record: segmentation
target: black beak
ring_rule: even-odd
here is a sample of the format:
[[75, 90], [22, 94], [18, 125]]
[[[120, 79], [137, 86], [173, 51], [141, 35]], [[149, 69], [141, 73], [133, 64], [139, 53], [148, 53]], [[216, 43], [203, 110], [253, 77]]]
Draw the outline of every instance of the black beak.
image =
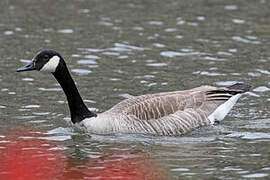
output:
[[17, 72], [27, 71], [36, 70], [35, 66], [33, 61], [30, 62], [30, 63], [22, 67], [17, 69]]

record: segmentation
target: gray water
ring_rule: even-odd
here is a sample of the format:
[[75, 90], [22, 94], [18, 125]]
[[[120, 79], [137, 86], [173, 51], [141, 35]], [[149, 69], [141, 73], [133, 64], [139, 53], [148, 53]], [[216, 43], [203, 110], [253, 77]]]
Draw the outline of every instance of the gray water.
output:
[[[31, 144], [31, 139], [40, 139], [42, 146], [54, 146], [46, 153], [57, 152], [63, 162], [62, 170], [53, 179], [100, 179], [104, 178], [129, 179], [270, 179], [270, 117], [269, 113], [270, 97], [270, 69], [269, 65], [270, 57], [270, 2], [265, 0], [208, 0], [198, 1], [194, 0], [184, 1], [171, 0], [163, 1], [97, 0], [89, 1], [85, 0], [65, 1], [5, 0], [0, 2], [0, 58], [0, 153], [5, 157], [8, 144], [28, 140], [33, 149], [37, 144]], [[60, 87], [51, 75], [35, 72], [15, 73], [16, 69], [32, 59], [35, 54], [42, 49], [54, 49], [60, 52], [65, 59], [77, 84], [83, 98], [90, 109], [96, 112], [103, 112], [122, 100], [134, 96], [144, 94], [188, 89], [202, 85], [227, 86], [237, 82], [242, 82], [252, 85], [252, 90], [244, 95], [224, 120], [218, 125], [201, 128], [181, 137], [158, 137], [139, 135], [127, 135], [119, 134], [103, 136], [82, 132], [70, 123], [69, 112], [65, 97]], [[0, 169], [0, 175], [8, 172]]]

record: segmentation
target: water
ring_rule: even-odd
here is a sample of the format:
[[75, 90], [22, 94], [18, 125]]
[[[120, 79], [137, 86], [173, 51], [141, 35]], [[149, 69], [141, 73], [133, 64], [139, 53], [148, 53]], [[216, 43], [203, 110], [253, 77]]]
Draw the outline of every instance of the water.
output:
[[[54, 1], [15, 0], [0, 2], [0, 42], [1, 65], [0, 70], [0, 150], [1, 156], [0, 177], [32, 179], [150, 179], [270, 179], [270, 128], [268, 108], [270, 104], [269, 83], [270, 72], [269, 65], [270, 56], [269, 51], [269, 13], [270, 3], [264, 0], [250, 1], [239, 0], [235, 1], [178, 1], [174, 0], [164, 1], [89, 1], [85, 0], [67, 1]], [[244, 82], [253, 86], [252, 91], [243, 96], [231, 113], [219, 125], [201, 128], [181, 137], [156, 137], [140, 135], [126, 135], [120, 134], [103, 136], [86, 133], [71, 125], [66, 100], [61, 89], [52, 76], [36, 72], [16, 73], [15, 70], [30, 60], [40, 50], [47, 48], [54, 49], [63, 54], [87, 106], [93, 111], [103, 112], [123, 99], [142, 94], [187, 89], [205, 84], [220, 86], [227, 86], [237, 82]]]

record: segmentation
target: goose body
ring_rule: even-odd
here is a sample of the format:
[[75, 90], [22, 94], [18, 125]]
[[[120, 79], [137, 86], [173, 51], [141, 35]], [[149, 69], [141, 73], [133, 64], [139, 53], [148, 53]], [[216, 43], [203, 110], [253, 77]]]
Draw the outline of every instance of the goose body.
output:
[[73, 123], [77, 123], [86, 129], [90, 132], [100, 134], [106, 134], [118, 132], [121, 133], [138, 133], [169, 136], [182, 135], [196, 128], [212, 124], [216, 121], [222, 121], [243, 93], [249, 90], [250, 86], [238, 83], [228, 87], [221, 87], [203, 86], [188, 90], [143, 95], [130, 98], [122, 101], [103, 113], [96, 114], [88, 110], [83, 102], [81, 97], [69, 72], [64, 60], [59, 53], [53, 50], [43, 50], [36, 55], [31, 63], [17, 70], [17, 72], [35, 70], [49, 72], [53, 74], [63, 89], [66, 95], [71, 115], [71, 119]]

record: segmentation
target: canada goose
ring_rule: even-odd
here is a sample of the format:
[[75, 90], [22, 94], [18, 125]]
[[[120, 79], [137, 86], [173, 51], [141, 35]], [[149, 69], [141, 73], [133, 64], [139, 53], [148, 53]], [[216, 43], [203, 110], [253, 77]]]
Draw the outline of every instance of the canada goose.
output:
[[52, 73], [61, 86], [67, 98], [71, 116], [72, 123], [78, 123], [90, 132], [100, 134], [105, 134], [117, 132], [122, 133], [137, 133], [170, 136], [181, 135], [201, 126], [206, 126], [212, 124], [216, 121], [222, 120], [228, 113], [242, 94], [249, 90], [250, 86], [238, 83], [226, 88], [224, 87], [219, 88], [210, 86], [203, 86], [188, 90], [143, 95], [124, 100], [117, 104], [107, 111], [102, 113], [96, 114], [88, 110], [81, 97], [71, 76], [64, 60], [60, 54], [53, 50], [43, 50], [36, 55], [30, 63], [18, 69], [16, 72], [36, 70]]

